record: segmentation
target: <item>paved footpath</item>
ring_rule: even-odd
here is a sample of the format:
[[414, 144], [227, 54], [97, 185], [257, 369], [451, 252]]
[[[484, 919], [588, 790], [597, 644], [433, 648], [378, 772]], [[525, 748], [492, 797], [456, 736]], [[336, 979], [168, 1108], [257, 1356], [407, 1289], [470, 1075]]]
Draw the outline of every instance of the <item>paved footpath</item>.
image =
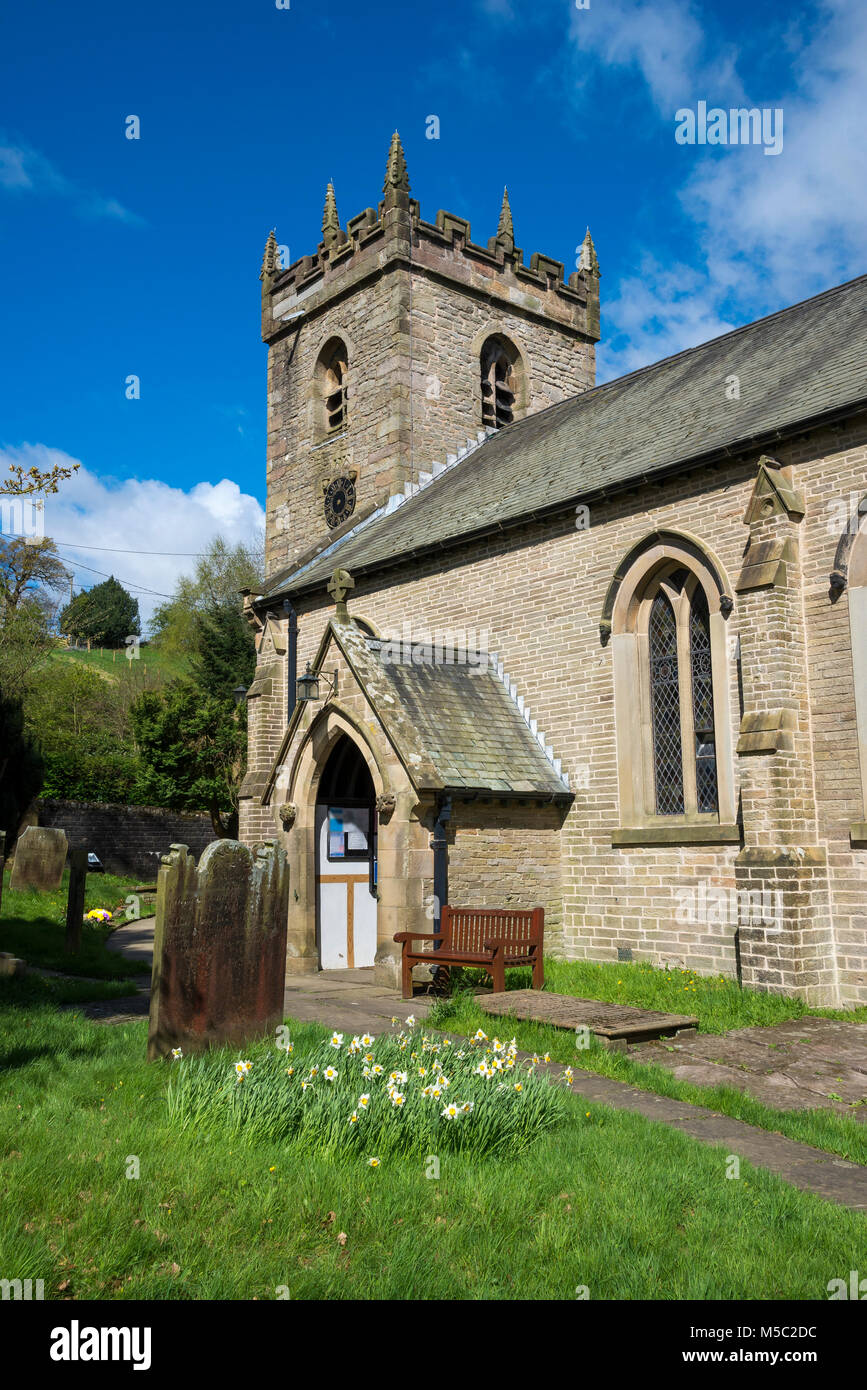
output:
[[[629, 1111], [676, 1128], [700, 1142], [737, 1155], [780, 1176], [795, 1187], [859, 1211], [867, 1211], [867, 1167], [702, 1107], [660, 1096], [619, 1081], [575, 1068], [574, 1097]], [[392, 1016], [404, 1020], [409, 1013], [419, 1020], [427, 1016], [434, 1000], [421, 995], [410, 1003], [373, 985], [372, 968], [323, 972], [294, 978], [285, 991], [284, 1002], [285, 1016], [302, 1021], [320, 1022], [343, 1033], [382, 1032], [390, 1028]], [[109, 948], [146, 965], [152, 949], [153, 919], [126, 924], [109, 938]], [[147, 1008], [147, 991], [140, 991], [134, 1001], [122, 999], [75, 1007], [106, 1023], [136, 1021]], [[561, 1075], [565, 1067], [552, 1063], [546, 1068], [551, 1075]], [[796, 1028], [805, 1039], [804, 1020], [798, 1020]], [[464, 1040], [453, 1033], [456, 1044]], [[763, 1034], [773, 1030], [750, 1030]]]

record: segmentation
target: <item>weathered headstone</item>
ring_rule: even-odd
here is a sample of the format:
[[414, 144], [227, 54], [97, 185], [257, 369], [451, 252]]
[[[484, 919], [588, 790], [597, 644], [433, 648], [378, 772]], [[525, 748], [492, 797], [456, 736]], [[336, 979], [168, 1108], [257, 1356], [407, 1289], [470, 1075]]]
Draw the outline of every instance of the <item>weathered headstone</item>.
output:
[[242, 1043], [272, 1032], [282, 1022], [289, 893], [289, 866], [284, 850], [269, 843], [254, 852], [237, 841], [219, 840], [208, 846], [197, 865], [186, 845], [172, 845], [170, 853], [162, 858], [158, 879], [148, 1052], [149, 1059], [165, 1056], [175, 1047], [192, 1052], [227, 1043]]
[[28, 826], [19, 837], [16, 844], [10, 889], [34, 888], [41, 891], [54, 891], [60, 887], [67, 855], [68, 843], [64, 831], [45, 827]]
[[65, 943], [66, 952], [73, 953], [80, 951], [85, 900], [86, 881], [88, 864], [88, 851], [84, 848], [71, 848], [70, 853], [70, 871], [68, 891]]

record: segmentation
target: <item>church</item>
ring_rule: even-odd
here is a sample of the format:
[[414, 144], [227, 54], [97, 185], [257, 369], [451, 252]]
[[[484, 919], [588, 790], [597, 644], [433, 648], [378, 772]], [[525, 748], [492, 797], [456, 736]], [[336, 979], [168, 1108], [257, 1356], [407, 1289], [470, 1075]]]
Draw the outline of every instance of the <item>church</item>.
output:
[[266, 585], [243, 598], [259, 656], [247, 697], [249, 749], [240, 805], [241, 839], [281, 843], [290, 861], [287, 975], [367, 965], [380, 986], [400, 987], [399, 931], [433, 932], [442, 906], [544, 908], [548, 955], [682, 967], [827, 1006], [867, 1004], [867, 275], [624, 377], [596, 386], [595, 347], [600, 337], [600, 267], [589, 230], [574, 272], [542, 253], [519, 250], [507, 194], [494, 237], [476, 243], [467, 220], [446, 211], [424, 221], [395, 133], [380, 201], [342, 224], [330, 184], [317, 250], [285, 267], [273, 232], [261, 263], [262, 335], [268, 346]]

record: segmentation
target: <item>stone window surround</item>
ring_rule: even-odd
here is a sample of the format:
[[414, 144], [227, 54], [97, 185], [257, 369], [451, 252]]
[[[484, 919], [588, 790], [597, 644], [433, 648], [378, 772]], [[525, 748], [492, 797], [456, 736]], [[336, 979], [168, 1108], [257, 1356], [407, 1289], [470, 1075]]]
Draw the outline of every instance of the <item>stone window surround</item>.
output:
[[[340, 332], [331, 332], [320, 345], [315, 358], [313, 389], [314, 418], [313, 423], [313, 446], [317, 447], [335, 440], [346, 434], [349, 422], [349, 410], [351, 350], [347, 336]], [[329, 374], [335, 359], [339, 359], [343, 364], [341, 420], [336, 428], [330, 427], [328, 421], [327, 398], [329, 391]]]
[[476, 334], [470, 347], [475, 364], [473, 386], [475, 419], [482, 421], [482, 353], [489, 341], [495, 339], [502, 341], [514, 356], [512, 364], [515, 381], [515, 399], [513, 409], [513, 420], [519, 420], [526, 415], [529, 407], [531, 371], [530, 357], [526, 346], [519, 336], [492, 318]]
[[[740, 843], [734, 775], [732, 733], [729, 706], [729, 662], [726, 619], [733, 603], [722, 567], [709, 550], [694, 538], [674, 533], [653, 533], [631, 551], [627, 566], [619, 568], [616, 592], [610, 609], [620, 813], [620, 825], [611, 836], [613, 845], [716, 843]], [[691, 577], [684, 587], [692, 591], [700, 583], [707, 598], [710, 626], [719, 812], [715, 813], [689, 812], [681, 817], [656, 814], [651, 717], [648, 627], [650, 607], [661, 580], [678, 568], [686, 568]], [[684, 758], [685, 787], [695, 778], [690, 758]], [[681, 707], [685, 724], [683, 748], [692, 748], [692, 739], [687, 734], [690, 720]], [[688, 653], [681, 654], [681, 668], [689, 671]]]

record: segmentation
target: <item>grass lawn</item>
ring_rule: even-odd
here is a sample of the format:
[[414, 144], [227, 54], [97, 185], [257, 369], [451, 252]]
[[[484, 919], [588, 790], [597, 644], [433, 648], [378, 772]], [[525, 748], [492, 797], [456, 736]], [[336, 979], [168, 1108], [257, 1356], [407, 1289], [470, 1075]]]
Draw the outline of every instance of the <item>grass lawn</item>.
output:
[[[6, 1277], [45, 1279], [45, 1298], [246, 1299], [328, 1299], [574, 1299], [580, 1285], [595, 1299], [827, 1299], [827, 1282], [863, 1266], [867, 1226], [864, 1217], [807, 1195], [743, 1162], [739, 1181], [726, 1179], [726, 1156], [661, 1125], [570, 1098], [559, 1126], [517, 1157], [479, 1160], [462, 1153], [442, 1154], [439, 1178], [426, 1178], [430, 1157], [392, 1155], [374, 1170], [357, 1154], [338, 1160], [246, 1134], [173, 1127], [165, 1098], [173, 1064], [144, 1062], [145, 1024], [105, 1028], [46, 1005], [14, 1006], [0, 985], [0, 1265]], [[293, 1025], [296, 1065], [328, 1035], [315, 1025]], [[127, 1178], [134, 1155], [141, 1176]], [[226, 1053], [227, 1072], [238, 1053]]]
[[[663, 1067], [632, 1060], [627, 1054], [611, 1052], [592, 1040], [589, 1049], [577, 1049], [575, 1035], [569, 1030], [485, 1014], [467, 990], [487, 981], [481, 972], [466, 970], [456, 974], [454, 996], [436, 1002], [429, 1025], [469, 1036], [480, 1027], [487, 1033], [516, 1038], [520, 1048], [581, 1069], [592, 1071], [665, 1096], [706, 1107], [867, 1165], [867, 1124], [847, 1112], [864, 1106], [800, 1111], [778, 1111], [729, 1086], [705, 1087], [677, 1080]], [[643, 964], [546, 961], [546, 988], [553, 992], [696, 1016], [700, 1032], [721, 1033], [733, 1028], [764, 1025], [812, 1014], [858, 1022], [867, 1022], [866, 1008], [851, 1011], [810, 1009], [799, 999], [741, 989], [736, 982], [722, 977], [703, 977], [688, 971], [665, 971]], [[530, 970], [507, 971], [507, 989], [529, 988]]]
[[9, 872], [5, 874], [0, 922], [0, 949], [21, 957], [29, 964], [63, 971], [70, 974], [105, 979], [122, 979], [142, 973], [142, 967], [106, 950], [105, 941], [113, 929], [125, 920], [125, 900], [140, 881], [103, 874], [90, 874], [87, 879], [85, 912], [95, 908], [106, 908], [115, 914], [115, 920], [107, 924], [87, 920], [83, 925], [81, 949], [74, 957], [67, 954], [64, 945], [69, 870], [65, 870], [61, 888], [52, 894], [30, 890], [12, 891], [9, 887]]
[[190, 665], [184, 657], [167, 654], [157, 647], [149, 644], [140, 647], [138, 659], [127, 658], [125, 649], [109, 649], [95, 648], [90, 651], [81, 651], [58, 646], [51, 652], [51, 661], [73, 662], [90, 667], [113, 680], [141, 679], [146, 675], [159, 675], [168, 680], [187, 674]]

